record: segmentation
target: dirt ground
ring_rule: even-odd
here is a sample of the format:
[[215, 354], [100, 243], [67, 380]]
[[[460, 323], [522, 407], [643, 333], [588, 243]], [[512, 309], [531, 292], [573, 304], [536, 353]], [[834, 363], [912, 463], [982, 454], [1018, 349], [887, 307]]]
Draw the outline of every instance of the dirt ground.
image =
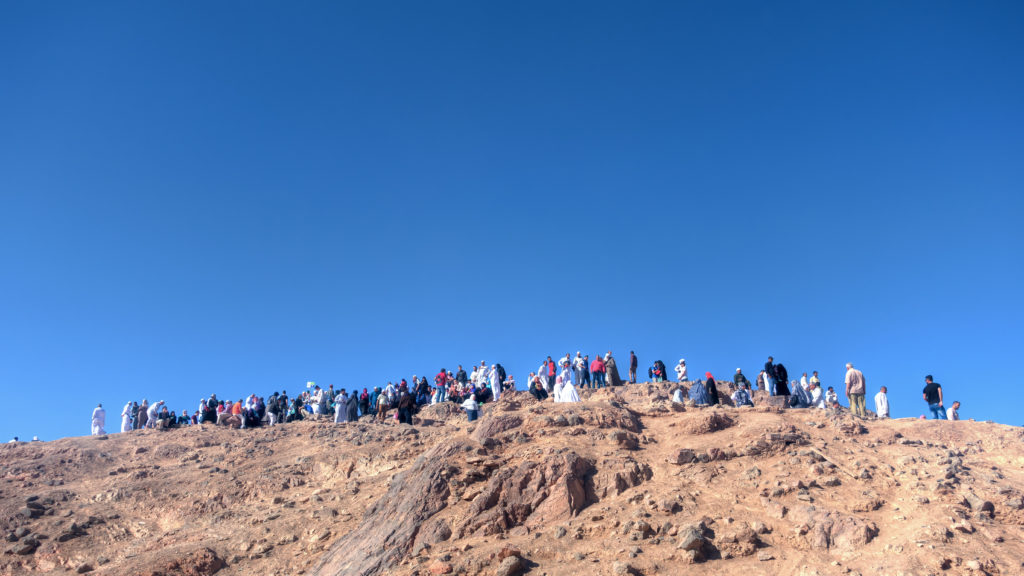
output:
[[680, 409], [669, 402], [670, 384], [642, 384], [585, 393], [577, 404], [538, 403], [522, 391], [486, 407], [481, 420], [471, 423], [453, 406], [424, 408], [413, 426], [367, 421], [343, 424], [308, 421], [252, 431], [201, 426], [0, 446], [0, 574], [87, 573], [108, 575], [475, 574], [765, 574], [1024, 574], [1024, 430], [992, 423], [901, 420], [863, 421], [818, 410], [781, 410], [767, 406]]

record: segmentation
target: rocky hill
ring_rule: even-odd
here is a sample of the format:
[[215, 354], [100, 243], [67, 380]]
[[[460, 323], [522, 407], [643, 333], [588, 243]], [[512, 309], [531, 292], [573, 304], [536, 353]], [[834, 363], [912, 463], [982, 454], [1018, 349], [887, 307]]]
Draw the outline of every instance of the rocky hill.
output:
[[1024, 572], [1024, 450], [1020, 428], [988, 423], [905, 420], [862, 421], [817, 410], [780, 410], [771, 406], [678, 409], [668, 401], [669, 384], [643, 384], [589, 393], [580, 404], [539, 403], [522, 392], [487, 407], [482, 419], [471, 424], [452, 406], [423, 409], [413, 426], [371, 422], [350, 423], [306, 422], [255, 430], [197, 427], [0, 446], [0, 532], [5, 538], [0, 574], [63, 573], [164, 576], [277, 574], [354, 575], [387, 574], [728, 574], [1019, 574]]

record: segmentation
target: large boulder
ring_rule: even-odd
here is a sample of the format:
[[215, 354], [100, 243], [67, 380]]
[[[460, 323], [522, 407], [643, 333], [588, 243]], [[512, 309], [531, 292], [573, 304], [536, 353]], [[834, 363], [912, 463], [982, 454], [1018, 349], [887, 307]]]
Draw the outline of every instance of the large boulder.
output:
[[540, 462], [524, 462], [517, 467], [501, 468], [492, 476], [483, 490], [474, 500], [467, 518], [459, 530], [460, 537], [480, 531], [484, 534], [496, 534], [526, 523], [541, 524], [572, 517], [589, 504], [591, 491], [589, 483], [593, 468], [591, 463], [573, 452], [553, 455]]
[[408, 555], [423, 523], [446, 507], [449, 495], [448, 479], [453, 473], [452, 458], [462, 451], [462, 444], [448, 439], [421, 455], [408, 470], [396, 475], [387, 493], [368, 510], [359, 526], [334, 543], [310, 573], [323, 576], [352, 575], [369, 576], [386, 572]]

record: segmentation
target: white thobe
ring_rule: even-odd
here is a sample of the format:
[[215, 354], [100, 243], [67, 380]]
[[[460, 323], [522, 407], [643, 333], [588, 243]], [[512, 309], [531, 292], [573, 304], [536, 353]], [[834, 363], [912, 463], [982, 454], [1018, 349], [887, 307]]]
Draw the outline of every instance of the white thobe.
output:
[[889, 418], [889, 408], [887, 396], [884, 392], [878, 392], [875, 397], [876, 414], [881, 418]]
[[121, 431], [122, 433], [127, 432], [131, 430], [131, 407], [132, 403], [128, 402], [125, 406], [122, 412], [121, 417], [122, 415]]
[[105, 435], [105, 410], [101, 407], [96, 407], [92, 413], [91, 432], [92, 435]]

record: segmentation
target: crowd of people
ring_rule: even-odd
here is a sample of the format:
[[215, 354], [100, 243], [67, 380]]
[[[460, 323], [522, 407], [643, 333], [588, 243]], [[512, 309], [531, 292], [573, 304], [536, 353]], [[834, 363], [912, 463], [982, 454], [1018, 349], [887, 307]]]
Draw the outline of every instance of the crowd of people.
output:
[[[450, 402], [462, 408], [471, 422], [480, 416], [480, 405], [500, 398], [501, 394], [516, 389], [515, 381], [499, 363], [488, 365], [482, 361], [479, 366], [472, 366], [468, 374], [461, 364], [455, 372], [441, 368], [430, 383], [425, 376], [391, 382], [382, 387], [335, 390], [333, 385], [323, 388], [310, 381], [305, 390], [291, 398], [286, 391], [274, 392], [266, 399], [253, 394], [235, 401], [218, 399], [216, 394], [200, 399], [194, 412], [170, 410], [163, 400], [151, 403], [145, 399], [126, 403], [121, 412], [121, 432], [150, 428], [172, 428], [206, 423], [245, 428], [279, 425], [307, 418], [330, 418], [337, 423], [356, 421], [363, 417], [385, 420], [389, 414], [400, 423], [412, 424], [412, 417], [422, 406]], [[595, 355], [593, 360], [577, 351], [574, 358], [567, 354], [556, 361], [549, 355], [535, 372], [529, 372], [527, 391], [539, 401], [580, 402], [579, 389], [595, 389], [636, 383], [638, 362], [635, 352], [630, 352], [628, 382], [622, 379], [612, 352]], [[754, 406], [754, 388], [773, 396], [786, 396], [785, 406], [793, 408], [841, 409], [838, 394], [832, 385], [824, 391], [817, 370], [809, 378], [805, 371], [799, 380], [790, 380], [786, 367], [770, 356], [752, 384], [739, 367], [724, 391], [734, 406]], [[722, 403], [718, 382], [709, 371], [703, 379], [690, 381], [685, 358], [674, 367], [676, 386], [670, 391], [672, 402], [709, 406]], [[851, 414], [863, 418], [869, 417], [865, 402], [867, 387], [864, 373], [847, 363], [844, 388]], [[946, 411], [941, 387], [929, 374], [922, 394], [934, 419], [958, 420], [960, 403], [956, 402]], [[874, 397], [875, 417], [888, 418], [890, 414], [887, 388], [883, 386]], [[669, 381], [669, 372], [662, 360], [655, 360], [648, 369], [649, 382]], [[106, 410], [99, 404], [93, 411], [91, 434], [105, 434]]]

